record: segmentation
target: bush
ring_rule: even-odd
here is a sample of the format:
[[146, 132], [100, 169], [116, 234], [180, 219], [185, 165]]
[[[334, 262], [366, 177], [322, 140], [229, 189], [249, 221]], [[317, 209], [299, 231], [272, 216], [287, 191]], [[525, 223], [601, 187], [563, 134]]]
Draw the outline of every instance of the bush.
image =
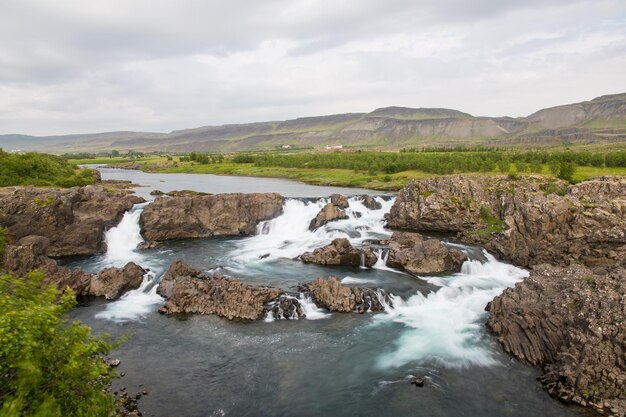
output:
[[559, 166], [558, 174], [557, 176], [561, 179], [567, 181], [571, 183], [573, 182], [573, 176], [575, 172], [576, 168], [575, 164], [568, 162], [562, 162]]
[[42, 284], [43, 274], [33, 273], [24, 278], [0, 273], [0, 415], [4, 417], [35, 416], [63, 417], [84, 416], [112, 416], [116, 409], [114, 396], [104, 390], [114, 375], [101, 356], [110, 352], [112, 346], [106, 339], [91, 335], [90, 329], [77, 322], [69, 323], [64, 314], [75, 305], [74, 295], [70, 290], [61, 295], [55, 287]]
[[67, 187], [88, 185], [94, 182], [92, 171], [87, 169], [79, 170], [77, 166], [70, 164], [66, 159], [57, 156], [32, 152], [22, 154], [8, 153], [0, 149], [0, 186], [28, 185], [41, 186], [56, 186]]

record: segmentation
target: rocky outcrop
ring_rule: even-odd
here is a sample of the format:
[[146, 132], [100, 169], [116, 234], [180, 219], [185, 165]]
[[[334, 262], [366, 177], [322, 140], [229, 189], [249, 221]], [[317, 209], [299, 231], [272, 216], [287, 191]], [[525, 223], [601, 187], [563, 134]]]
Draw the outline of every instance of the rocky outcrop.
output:
[[148, 272], [133, 262], [129, 262], [122, 268], [107, 268], [103, 270], [96, 276], [92, 278], [88, 291], [89, 295], [96, 296], [102, 296], [108, 299], [114, 299], [118, 298], [126, 292], [138, 288], [142, 284], [144, 274]]
[[171, 297], [176, 279], [180, 277], [196, 278], [202, 275], [201, 271], [191, 266], [186, 264], [180, 260], [175, 260], [169, 267], [162, 277], [157, 288], [157, 293], [166, 298]]
[[339, 194], [332, 194], [330, 197], [330, 203], [340, 209], [346, 209], [349, 207], [349, 203], [348, 198], [344, 196]]
[[[180, 261], [176, 261], [167, 269], [156, 291], [169, 299], [159, 311], [165, 314], [194, 313], [201, 314], [213, 314], [233, 320], [254, 320], [262, 318], [267, 313], [278, 319], [288, 319], [305, 318], [306, 315], [299, 300], [295, 297], [285, 293], [283, 289], [245, 284], [236, 279], [204, 275], [201, 271]], [[384, 311], [384, 305], [381, 300], [391, 305], [390, 297], [381, 290], [374, 290], [367, 288], [352, 288], [342, 285], [334, 276], [326, 279], [321, 278], [299, 287], [300, 292], [310, 296], [314, 303], [319, 307], [338, 312], [351, 312]]]
[[372, 250], [370, 246], [360, 249], [352, 247], [348, 239], [344, 238], [336, 238], [328, 245], [316, 249], [312, 252], [306, 252], [301, 255], [301, 260], [305, 263], [313, 263], [323, 265], [361, 266], [365, 266], [370, 267], [376, 263], [378, 259]]
[[367, 195], [363, 196], [362, 195], [361, 201], [363, 205], [367, 208], [371, 210], [378, 210], [382, 208], [382, 204], [375, 199], [374, 197]]
[[400, 232], [395, 232], [392, 237], [389, 243], [389, 252], [387, 265], [394, 268], [401, 268], [413, 273], [427, 275], [444, 273], [459, 272], [462, 264], [467, 258], [465, 254], [458, 250], [446, 247], [439, 241], [435, 239], [425, 239], [420, 235], [416, 233]]
[[168, 296], [168, 301], [159, 311], [165, 314], [191, 313], [206, 314], [213, 314], [230, 319], [253, 320], [262, 318], [266, 312], [265, 304], [278, 298], [284, 292], [277, 288], [261, 287], [243, 283], [236, 279], [206, 276], [196, 269], [177, 261], [168, 270], [157, 290], [161, 294]]
[[58, 266], [54, 260], [45, 255], [50, 241], [47, 237], [31, 235], [23, 238], [15, 245], [7, 245], [4, 252], [3, 266], [5, 270], [20, 276], [24, 276], [28, 273], [33, 271], [38, 270], [44, 273], [44, 283], [55, 285], [59, 290], [63, 291], [67, 288], [72, 289], [76, 295], [88, 295], [89, 291], [89, 287], [93, 276], [90, 274], [77, 269], [72, 269]]
[[317, 306], [328, 309], [329, 311], [344, 312], [349, 312], [356, 311], [360, 313], [364, 313], [368, 311], [384, 311], [384, 305], [381, 300], [390, 305], [392, 304], [387, 294], [380, 290], [377, 291], [367, 288], [350, 287], [343, 285], [336, 277], [332, 276], [327, 278], [319, 278], [301, 288], [311, 294], [313, 300]]
[[540, 177], [523, 177], [516, 180], [501, 176], [441, 176], [418, 181], [408, 185], [399, 194], [387, 218], [389, 226], [396, 228], [428, 231], [457, 232], [461, 241], [483, 245], [489, 250], [518, 265], [527, 267], [545, 262], [567, 265], [572, 261], [583, 263], [599, 270], [619, 260], [623, 266], [626, 261], [626, 179], [618, 177], [605, 177], [568, 187], [564, 183]]
[[499, 295], [486, 307], [490, 314], [488, 326], [507, 352], [518, 358], [543, 367], [544, 373], [540, 380], [548, 392], [560, 399], [621, 416], [626, 412], [626, 330], [626, 270], [618, 268], [606, 274], [597, 275], [582, 265], [574, 265], [564, 268], [541, 264], [532, 270], [529, 278]]
[[47, 249], [47, 256], [90, 255], [100, 252], [104, 249], [103, 239], [105, 230], [115, 225], [133, 205], [145, 200], [122, 190], [96, 185], [67, 189], [41, 189], [29, 187], [13, 187], [0, 189], [0, 226], [7, 227], [7, 239], [9, 244], [16, 244], [21, 238], [31, 235], [43, 236], [50, 240]]
[[275, 193], [252, 193], [250, 194], [229, 194], [170, 197], [161, 196], [145, 208], [140, 217], [140, 222], [145, 239], [149, 241], [162, 241], [166, 240], [220, 236], [248, 235], [254, 233], [257, 225], [262, 221], [271, 219], [281, 214], [284, 201], [283, 197]]
[[72, 289], [77, 296], [103, 296], [109, 299], [117, 298], [127, 291], [138, 288], [142, 282], [145, 271], [137, 265], [131, 262], [122, 268], [107, 268], [96, 275], [90, 274], [79, 269], [71, 269], [66, 267], [58, 266], [56, 262], [45, 255], [50, 241], [47, 237], [30, 235], [19, 240], [18, 245], [7, 245], [3, 261], [3, 268], [7, 271], [23, 276], [30, 272], [38, 270], [44, 273], [44, 283], [55, 285], [59, 290], [63, 291], [67, 288]]
[[348, 215], [342, 210], [333, 204], [329, 203], [323, 207], [313, 220], [312, 219], [309, 225], [309, 230], [313, 231], [332, 221], [334, 221], [348, 218]]

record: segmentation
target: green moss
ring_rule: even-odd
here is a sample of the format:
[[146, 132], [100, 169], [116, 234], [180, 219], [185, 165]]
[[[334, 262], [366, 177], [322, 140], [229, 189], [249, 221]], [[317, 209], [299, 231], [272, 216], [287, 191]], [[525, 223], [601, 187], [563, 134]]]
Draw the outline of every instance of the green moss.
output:
[[35, 198], [33, 201], [36, 205], [40, 207], [44, 207], [52, 205], [55, 201], [55, 200], [54, 196], [51, 195], [44, 199]]
[[486, 227], [474, 231], [474, 233], [480, 236], [485, 236], [493, 234], [502, 232], [503, 228], [503, 220], [493, 215], [489, 208], [485, 206], [481, 206], [480, 211], [480, 216], [483, 221], [486, 225]]

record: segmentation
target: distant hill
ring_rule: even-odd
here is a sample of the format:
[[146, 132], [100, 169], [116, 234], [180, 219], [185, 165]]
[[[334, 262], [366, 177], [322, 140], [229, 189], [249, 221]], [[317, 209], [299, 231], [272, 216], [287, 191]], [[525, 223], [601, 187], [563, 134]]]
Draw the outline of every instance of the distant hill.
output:
[[368, 113], [353, 113], [301, 118], [291, 120], [203, 127], [173, 131], [169, 133], [134, 132], [113, 132], [90, 134], [38, 137], [23, 135], [0, 135], [0, 147], [9, 150], [37, 150], [57, 153], [81, 151], [126, 150], [151, 151], [198, 151], [221, 152], [248, 150], [274, 149], [286, 145], [297, 147], [322, 147], [328, 144], [350, 146], [387, 148], [470, 145], [505, 146], [546, 146], [564, 143], [601, 143], [626, 141], [626, 93], [598, 97], [589, 101], [542, 109], [524, 118], [498, 117], [476, 117], [456, 110], [437, 108], [384, 107]]

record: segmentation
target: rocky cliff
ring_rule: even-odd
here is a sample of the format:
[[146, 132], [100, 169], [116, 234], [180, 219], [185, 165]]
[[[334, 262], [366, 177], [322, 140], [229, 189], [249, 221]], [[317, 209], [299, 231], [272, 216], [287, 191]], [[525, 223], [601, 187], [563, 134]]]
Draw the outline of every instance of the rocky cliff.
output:
[[254, 233], [257, 225], [262, 221], [271, 219], [282, 213], [284, 198], [277, 193], [252, 193], [250, 194], [225, 194], [170, 197], [162, 196], [156, 198], [154, 202], [148, 205], [141, 214], [140, 221], [144, 237], [149, 241], [158, 241], [219, 236], [248, 235]]
[[468, 176], [447, 176], [427, 179], [410, 184], [401, 191], [388, 216], [389, 226], [408, 229], [453, 232], [460, 241], [479, 244], [518, 265], [533, 268], [529, 278], [495, 298], [487, 307], [490, 314], [488, 325], [506, 351], [518, 358], [543, 367], [544, 372], [541, 381], [548, 392], [564, 401], [577, 403], [608, 414], [622, 416], [626, 411], [626, 315], [626, 177], [603, 177], [572, 186], [538, 177], [526, 177], [515, 180], [506, 177]]
[[564, 183], [540, 177], [524, 177], [517, 180], [502, 176], [468, 176], [434, 177], [412, 183], [401, 190], [387, 218], [389, 225], [394, 228], [457, 233], [462, 241], [481, 245], [514, 264], [527, 267], [546, 262], [565, 265], [575, 261], [596, 268], [626, 262], [626, 178], [605, 177], [568, 187]]
[[135, 204], [145, 200], [124, 190], [110, 189], [100, 185], [95, 185], [68, 189], [46, 189], [27, 187], [9, 187], [0, 189], [0, 226], [7, 227], [7, 238], [9, 243], [17, 243], [21, 238], [31, 235], [43, 236], [49, 239], [47, 250], [47, 256], [91, 255], [104, 250], [104, 231], [117, 224], [125, 212]]

